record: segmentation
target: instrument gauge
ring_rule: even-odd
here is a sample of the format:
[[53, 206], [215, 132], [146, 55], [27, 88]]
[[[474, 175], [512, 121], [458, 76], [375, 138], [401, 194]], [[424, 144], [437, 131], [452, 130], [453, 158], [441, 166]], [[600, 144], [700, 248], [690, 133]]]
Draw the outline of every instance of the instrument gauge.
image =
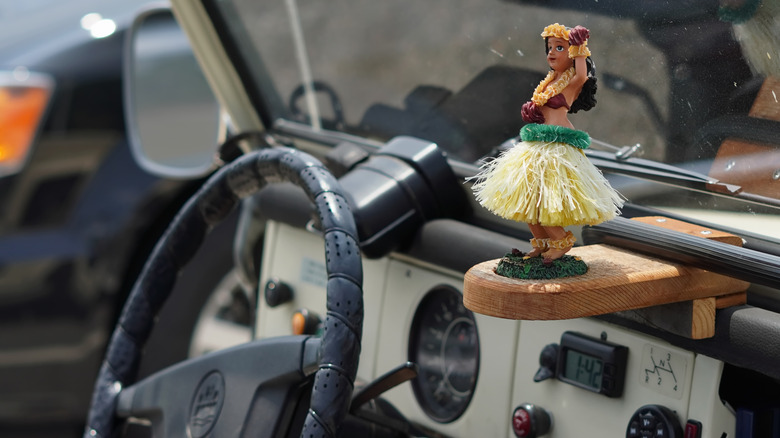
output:
[[480, 351], [476, 322], [473, 313], [464, 307], [461, 294], [455, 289], [449, 286], [436, 286], [425, 295], [415, 312], [412, 323], [409, 344], [409, 360], [419, 365], [419, 374], [412, 382], [415, 397], [425, 413], [434, 420], [441, 423], [453, 422], [463, 414], [471, 401], [477, 380]]

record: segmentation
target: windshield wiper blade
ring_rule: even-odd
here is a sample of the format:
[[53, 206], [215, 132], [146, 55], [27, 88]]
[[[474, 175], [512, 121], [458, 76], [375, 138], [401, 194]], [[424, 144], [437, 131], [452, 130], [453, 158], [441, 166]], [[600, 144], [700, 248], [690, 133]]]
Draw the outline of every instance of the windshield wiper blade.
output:
[[637, 158], [620, 159], [614, 153], [592, 150], [585, 150], [588, 156], [595, 165], [605, 171], [643, 178], [657, 182], [670, 184], [676, 186], [682, 186], [697, 190], [720, 193], [728, 195], [736, 195], [742, 192], [742, 186], [724, 183], [716, 179], [694, 171], [667, 164], [645, 159]]
[[676, 187], [681, 187], [763, 205], [776, 208], [780, 206], [780, 199], [772, 198], [743, 191], [742, 186], [723, 182], [717, 179], [695, 171], [651, 160], [636, 158], [620, 158], [614, 153], [589, 149], [584, 152], [597, 167], [606, 172], [636, 177]]

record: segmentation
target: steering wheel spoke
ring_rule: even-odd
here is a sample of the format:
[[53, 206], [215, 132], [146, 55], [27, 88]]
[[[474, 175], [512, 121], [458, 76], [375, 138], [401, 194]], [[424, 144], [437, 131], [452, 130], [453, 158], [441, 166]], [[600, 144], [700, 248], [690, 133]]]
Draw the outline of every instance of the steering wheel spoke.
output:
[[[296, 404], [299, 396], [296, 391], [316, 369], [320, 339], [295, 336], [252, 342], [183, 362], [163, 370], [122, 390], [118, 398], [116, 413], [119, 418], [136, 418], [148, 420], [152, 425], [154, 436], [175, 436], [186, 429], [191, 437], [198, 438], [211, 433], [215, 436], [233, 436], [246, 425], [262, 422], [275, 431], [287, 429], [282, 412], [293, 411], [289, 406]], [[275, 432], [268, 435], [276, 436]]]

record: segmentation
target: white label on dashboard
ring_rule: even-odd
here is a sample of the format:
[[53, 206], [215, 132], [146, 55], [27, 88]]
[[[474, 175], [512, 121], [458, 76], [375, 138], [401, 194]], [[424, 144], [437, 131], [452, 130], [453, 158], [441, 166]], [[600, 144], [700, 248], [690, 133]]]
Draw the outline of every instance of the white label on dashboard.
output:
[[682, 397], [685, 385], [685, 381], [687, 366], [687, 361], [686, 357], [665, 348], [649, 343], [644, 346], [640, 371], [640, 384], [664, 395], [678, 399]]
[[307, 257], [303, 257], [301, 263], [301, 271], [300, 278], [302, 282], [308, 283], [316, 286], [325, 288], [327, 285], [327, 273], [325, 264], [323, 263]]

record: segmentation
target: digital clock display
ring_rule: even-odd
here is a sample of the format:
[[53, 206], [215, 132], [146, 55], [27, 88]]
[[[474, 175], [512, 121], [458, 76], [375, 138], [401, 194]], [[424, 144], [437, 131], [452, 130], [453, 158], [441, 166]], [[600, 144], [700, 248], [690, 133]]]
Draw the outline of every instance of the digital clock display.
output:
[[603, 362], [597, 358], [589, 355], [584, 354], [574, 350], [567, 350], [565, 360], [565, 367], [563, 375], [565, 377], [589, 387], [596, 391], [601, 390], [603, 370]]
[[609, 397], [620, 397], [623, 391], [628, 353], [629, 348], [606, 341], [606, 335], [599, 339], [575, 332], [564, 332], [561, 338], [556, 367], [556, 377], [562, 381], [584, 389], [605, 395]]

